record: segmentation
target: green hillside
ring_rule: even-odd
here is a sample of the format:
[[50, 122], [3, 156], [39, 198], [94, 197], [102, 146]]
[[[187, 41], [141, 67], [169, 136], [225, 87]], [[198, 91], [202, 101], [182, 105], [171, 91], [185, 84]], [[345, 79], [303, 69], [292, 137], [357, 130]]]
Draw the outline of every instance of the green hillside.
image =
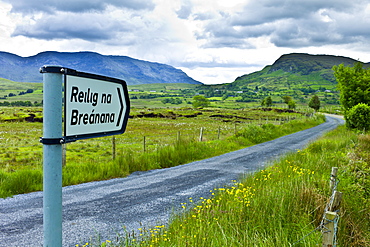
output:
[[[256, 93], [262, 98], [270, 95], [275, 103], [281, 102], [281, 96], [291, 96], [296, 101], [305, 104], [314, 93], [319, 96], [321, 101], [325, 104], [338, 104], [339, 93], [336, 87], [337, 83], [333, 74], [332, 66], [342, 64], [346, 66], [353, 66], [357, 61], [347, 57], [327, 55], [313, 55], [300, 53], [284, 54], [271, 65], [267, 66], [260, 71], [244, 75], [237, 78], [227, 87], [230, 89], [244, 91], [240, 95], [243, 101], [247, 102], [256, 100]], [[369, 67], [370, 64], [364, 64], [364, 67]]]
[[[339, 56], [323, 55], [314, 55], [297, 53], [283, 55], [271, 65], [267, 66], [262, 70], [254, 73], [244, 75], [236, 79], [233, 84], [240, 87], [247, 86], [251, 87], [252, 86], [264, 87], [270, 90], [276, 91], [297, 90], [304, 92], [320, 89], [335, 90], [337, 83], [333, 75], [332, 66], [342, 64], [346, 66], [351, 66], [357, 61], [353, 59]], [[365, 64], [365, 68], [369, 66], [369, 64]]]
[[36, 102], [41, 103], [43, 96], [42, 97], [43, 84], [41, 83], [34, 83], [16, 82], [9, 80], [1, 78], [0, 79], [0, 102], [4, 102], [5, 101], [9, 102], [22, 101], [29, 101], [33, 103]]
[[233, 83], [233, 85], [242, 88], [240, 89], [254, 87], [263, 88], [264, 90], [268, 90], [278, 92], [284, 92], [288, 90], [298, 90], [303, 93], [307, 92], [311, 93], [320, 89], [323, 90], [336, 90], [336, 83], [334, 78], [327, 79], [322, 76], [333, 72], [325, 70], [317, 71], [304, 75], [300, 72], [296, 73], [287, 72], [281, 69], [273, 71], [271, 66], [266, 66], [263, 70], [237, 78]]

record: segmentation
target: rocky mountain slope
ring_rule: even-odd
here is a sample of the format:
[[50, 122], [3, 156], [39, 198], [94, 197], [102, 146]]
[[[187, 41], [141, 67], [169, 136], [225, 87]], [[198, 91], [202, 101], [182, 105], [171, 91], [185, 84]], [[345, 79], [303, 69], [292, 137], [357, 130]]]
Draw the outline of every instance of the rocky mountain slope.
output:
[[42, 76], [39, 72], [39, 68], [45, 65], [57, 65], [81, 71], [113, 77], [125, 80], [128, 85], [159, 83], [180, 83], [201, 84], [201, 82], [195, 80], [188, 76], [181, 70], [165, 64], [155, 63], [136, 59], [125, 56], [112, 56], [102, 55], [98, 53], [90, 52], [58, 52], [46, 51], [33, 56], [27, 57], [22, 57], [6, 52], [0, 52], [0, 78], [3, 78], [19, 82], [42, 82]]

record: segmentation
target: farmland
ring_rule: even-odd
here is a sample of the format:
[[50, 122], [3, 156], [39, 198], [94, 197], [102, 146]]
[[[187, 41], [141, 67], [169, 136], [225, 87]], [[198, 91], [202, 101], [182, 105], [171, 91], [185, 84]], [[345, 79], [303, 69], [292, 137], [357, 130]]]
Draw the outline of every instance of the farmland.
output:
[[[283, 101], [279, 92], [271, 96], [273, 100], [273, 108], [261, 108], [261, 100], [272, 92], [261, 90], [256, 91], [244, 88], [244, 93], [251, 94], [253, 99], [245, 102], [239, 92], [240, 88], [228, 85], [215, 85], [211, 86], [175, 83], [149, 84], [129, 86], [129, 94], [131, 105], [130, 117], [125, 135], [84, 140], [64, 145], [66, 166], [63, 171], [67, 174], [78, 173], [84, 166], [89, 167], [93, 164], [101, 164], [97, 172], [89, 174], [83, 172], [79, 175], [63, 176], [63, 184], [66, 185], [125, 176], [136, 170], [145, 170], [171, 166], [185, 162], [217, 155], [227, 151], [232, 151], [247, 145], [228, 141], [235, 134], [251, 125], [259, 126], [270, 123], [278, 125], [297, 119], [301, 119], [313, 113], [313, 109], [308, 108], [306, 103], [297, 105], [296, 110], [287, 109], [287, 105]], [[14, 176], [20, 172], [27, 172], [31, 169], [37, 181], [41, 179], [42, 161], [42, 145], [38, 142], [42, 134], [42, 83], [22, 83], [1, 79], [0, 84], [4, 95], [0, 101], [0, 108], [1, 142], [0, 168], [2, 172]], [[200, 140], [204, 144], [213, 145], [212, 151], [205, 151], [203, 155], [198, 154], [192, 158], [184, 157], [182, 161], [168, 161], [170, 165], [163, 164], [167, 161], [147, 160], [144, 167], [113, 168], [115, 164], [121, 162], [129, 163], [133, 161], [129, 157], [140, 157], [144, 153], [148, 155], [181, 143], [193, 143]], [[15, 191], [11, 192], [9, 187], [3, 197], [18, 193], [23, 193], [42, 189], [41, 184], [29, 188], [28, 183], [24, 183]], [[207, 108], [193, 108], [194, 95], [199, 95], [207, 99], [210, 104]], [[324, 104], [327, 112], [337, 112], [341, 109], [336, 105]], [[94, 170], [86, 167], [89, 172]], [[216, 146], [215, 142], [222, 142]]]
[[[98, 174], [82, 174], [76, 178], [69, 178], [64, 176], [64, 185], [65, 185], [124, 176], [136, 170], [145, 170], [175, 165], [164, 157], [162, 161], [148, 160], [147, 166], [136, 168], [130, 167], [113, 172], [109, 166], [125, 159], [139, 157], [144, 153], [157, 153], [163, 149], [180, 143], [184, 144], [189, 143], [200, 142], [209, 145], [209, 149], [200, 156], [195, 156], [196, 160], [240, 148], [253, 143], [239, 143], [229, 139], [239, 132], [251, 126], [260, 126], [264, 124], [274, 124], [279, 125], [293, 121], [304, 120], [312, 113], [269, 108], [236, 110], [217, 108], [194, 109], [190, 108], [169, 109], [165, 108], [152, 109], [146, 108], [132, 108], [125, 134], [114, 137], [115, 148], [113, 151], [113, 137], [107, 137], [83, 140], [66, 144], [66, 166], [64, 170], [67, 174], [70, 169], [74, 171], [90, 164], [101, 164], [100, 169], [107, 169], [102, 176]], [[24, 171], [42, 171], [42, 145], [38, 142], [42, 134], [42, 109], [35, 107], [2, 107], [0, 111], [1, 143], [0, 167], [3, 174], [14, 174]], [[18, 190], [18, 193], [30, 192], [27, 190], [40, 190], [40, 188], [32, 189]], [[179, 160], [177, 164], [184, 162]]]
[[[305, 90], [306, 86], [297, 83], [297, 88], [292, 89], [285, 86], [284, 81], [280, 81], [281, 85], [277, 88], [276, 85], [270, 88], [266, 86], [260, 87], [255, 84], [241, 85], [237, 84], [207, 85], [199, 85], [179, 83], [163, 83], [132, 85], [128, 86], [131, 105], [135, 108], [177, 108], [192, 107], [192, 103], [194, 95], [200, 95], [205, 97], [209, 100], [212, 107], [232, 109], [253, 108], [261, 106], [261, 102], [267, 97], [272, 97], [272, 102], [274, 107], [287, 107], [282, 97], [289, 96], [297, 103], [297, 107], [307, 107], [309, 101], [312, 96], [316, 95], [320, 98], [321, 104], [321, 108], [327, 112], [337, 113], [340, 109], [338, 100], [339, 96], [339, 92], [335, 90], [335, 86], [330, 87], [331, 90], [326, 89], [329, 87], [313, 87], [309, 91]], [[14, 82], [0, 78], [0, 106], [42, 106], [42, 83], [24, 83]]]
[[[146, 150], [149, 151], [155, 150], [157, 146], [173, 144], [180, 137], [195, 139], [199, 138], [201, 128], [203, 128], [203, 140], [206, 141], [224, 139], [234, 134], [249, 124], [275, 123], [279, 124], [283, 122], [297, 118], [303, 118], [302, 114], [298, 112], [280, 112], [270, 109], [261, 110], [257, 109], [247, 109], [240, 111], [236, 110], [214, 109], [202, 109], [196, 110], [189, 108], [181, 109], [132, 109], [131, 114], [132, 118], [129, 120], [126, 132], [122, 135], [116, 136], [116, 147], [119, 153], [128, 149], [138, 152], [143, 151], [144, 147], [143, 139], [145, 135], [146, 143]], [[1, 164], [6, 164], [7, 169], [12, 170], [21, 169], [28, 166], [35, 166], [39, 165], [41, 157], [42, 146], [39, 142], [39, 139], [42, 135], [42, 123], [38, 122], [27, 122], [25, 118], [35, 115], [34, 119], [42, 119], [42, 108], [34, 108], [2, 107], [0, 110], [0, 115], [1, 137], [2, 141]], [[81, 140], [77, 142], [68, 144], [68, 154], [67, 158], [68, 162], [80, 162], [84, 160], [111, 159], [112, 154], [110, 146], [112, 141], [112, 136], [88, 140]], [[35, 157], [30, 160], [30, 156]]]

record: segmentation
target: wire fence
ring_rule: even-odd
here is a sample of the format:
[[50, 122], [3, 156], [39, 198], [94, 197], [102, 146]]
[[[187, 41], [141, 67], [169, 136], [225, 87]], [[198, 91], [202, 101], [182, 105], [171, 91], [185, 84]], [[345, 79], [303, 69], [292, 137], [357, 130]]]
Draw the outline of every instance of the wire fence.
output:
[[[212, 141], [225, 139], [252, 124], [261, 125], [269, 123], [279, 125], [298, 118], [307, 118], [306, 114], [301, 116], [271, 117], [262, 117], [258, 119], [250, 120], [243, 119], [239, 121], [234, 119], [231, 121], [224, 119], [221, 123], [219, 120], [202, 126], [199, 124], [188, 125], [183, 123], [176, 123], [176, 125], [162, 126], [158, 125], [158, 129], [154, 126], [149, 130], [145, 130], [140, 133], [133, 128], [127, 129], [125, 134], [112, 137], [104, 137], [84, 140], [80, 140], [74, 143], [69, 143], [64, 146], [66, 156], [65, 160], [70, 160], [77, 161], [79, 158], [82, 162], [87, 159], [94, 159], [96, 152], [104, 150], [104, 153], [100, 153], [99, 159], [109, 160], [111, 156], [113, 159], [118, 155], [128, 149], [135, 152], [151, 152], [162, 146], [172, 145], [181, 140]], [[6, 138], [0, 136], [4, 140], [0, 142], [0, 167], [8, 165], [38, 165], [42, 156], [42, 145], [39, 141], [39, 137], [34, 136], [36, 132], [41, 133], [41, 130], [27, 131], [31, 136], [27, 136], [28, 133], [22, 133], [23, 137], [18, 134]], [[78, 157], [80, 152], [86, 154], [82, 157]], [[138, 122], [133, 121], [133, 126]], [[155, 130], [152, 134], [151, 130]]]
[[337, 175], [338, 168], [333, 166], [330, 178], [330, 183], [331, 195], [328, 202], [325, 207], [323, 216], [321, 221], [318, 227], [308, 233], [300, 239], [292, 244], [291, 246], [294, 246], [300, 243], [314, 233], [321, 230], [322, 236], [322, 247], [336, 247], [338, 243], [338, 225], [340, 217], [340, 209], [339, 209], [342, 197], [342, 193], [337, 191], [337, 188], [340, 181]]

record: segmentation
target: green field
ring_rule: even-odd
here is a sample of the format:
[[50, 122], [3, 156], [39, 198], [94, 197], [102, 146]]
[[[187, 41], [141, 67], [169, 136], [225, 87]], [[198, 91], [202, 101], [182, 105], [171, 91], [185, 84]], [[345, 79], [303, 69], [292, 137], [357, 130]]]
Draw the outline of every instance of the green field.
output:
[[[0, 102], [9, 101], [7, 102], [22, 101], [31, 101], [32, 103], [36, 102], [40, 103], [42, 100], [42, 94], [43, 84], [41, 83], [28, 83], [14, 82], [6, 79], [0, 78]], [[30, 89], [34, 91], [31, 93], [22, 94], [22, 92], [25, 92]], [[14, 95], [15, 96], [10, 96], [10, 95]]]
[[[232, 151], [253, 143], [243, 143], [238, 140], [234, 141], [230, 139], [237, 133], [246, 129], [250, 126], [257, 126], [265, 124], [271, 124], [280, 125], [288, 122], [305, 120], [312, 113], [288, 112], [283, 109], [254, 109], [234, 110], [218, 108], [194, 109], [190, 108], [170, 109], [139, 109], [133, 108], [125, 133], [114, 137], [115, 149], [113, 151], [113, 137], [106, 137], [83, 140], [65, 145], [66, 153], [66, 162], [65, 173], [71, 168], [71, 173], [76, 172], [77, 167], [81, 168], [99, 164], [100, 169], [107, 169], [111, 172], [100, 171], [96, 173], [75, 175], [71, 179], [65, 174], [63, 184], [65, 185], [124, 176], [136, 170], [145, 170], [164, 167], [192, 161], [192, 158], [184, 157], [182, 161], [171, 162], [164, 157], [159, 160], [149, 160], [141, 167], [135, 167], [136, 165], [117, 171], [111, 168], [121, 162], [129, 164], [135, 161], [123, 161], [133, 156], [138, 157], [144, 154], [156, 153], [167, 148], [181, 144], [193, 146], [200, 142], [209, 146], [210, 150], [205, 151], [204, 154], [196, 154], [193, 158], [198, 159], [214, 156], [227, 151]], [[0, 137], [2, 141], [0, 145], [0, 168], [2, 173], [12, 175], [24, 171], [40, 171], [42, 166], [42, 145], [38, 142], [42, 134], [42, 122], [27, 122], [24, 118], [33, 114], [36, 119], [42, 119], [42, 109], [35, 107], [0, 107]], [[38, 187], [13, 190], [9, 188], [5, 195], [28, 192], [42, 189]], [[5, 177], [0, 181], [4, 185]]]
[[[219, 109], [202, 109], [184, 108], [180, 109], [132, 109], [130, 114], [133, 118], [129, 119], [125, 134], [115, 136], [117, 155], [128, 151], [139, 152], [144, 151], [144, 136], [146, 151], [154, 151], [157, 147], [175, 143], [178, 138], [199, 139], [201, 128], [203, 133], [203, 141], [208, 141], [222, 139], [229, 137], [249, 124], [259, 124], [269, 122], [279, 124], [285, 121], [304, 117], [299, 113], [289, 113], [251, 109], [242, 111]], [[28, 107], [0, 107], [1, 145], [0, 159], [1, 169], [8, 171], [40, 166], [42, 147], [38, 140], [42, 135], [42, 123], [25, 121], [24, 118], [32, 114], [42, 119], [42, 108]], [[86, 161], [100, 160], [102, 162], [112, 159], [112, 136], [92, 139], [83, 140], [65, 145], [68, 151], [67, 162], [82, 163]]]

